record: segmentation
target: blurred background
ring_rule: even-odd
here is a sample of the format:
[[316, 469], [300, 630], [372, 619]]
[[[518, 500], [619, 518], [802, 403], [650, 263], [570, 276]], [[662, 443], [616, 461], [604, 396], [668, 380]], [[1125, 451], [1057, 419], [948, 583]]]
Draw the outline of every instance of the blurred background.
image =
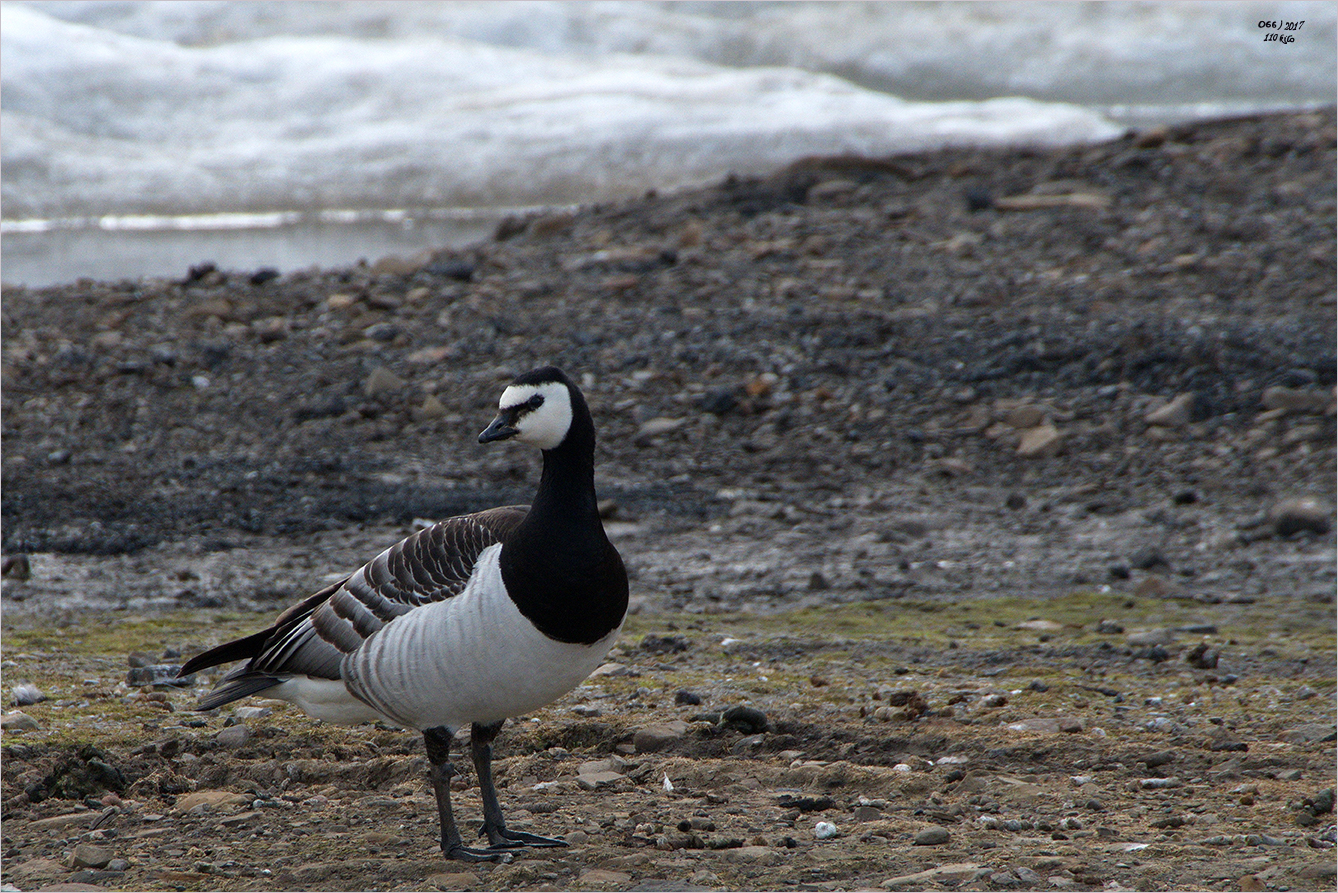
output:
[[[517, 208], [587, 203], [773, 169], [808, 154], [885, 154], [955, 144], [1058, 144], [1111, 138], [1125, 129], [1229, 114], [1330, 105], [1335, 100], [1335, 5], [1329, 2], [1115, 3], [200, 2], [11, 2], [0, 4], [0, 111], [3, 194], [0, 274], [6, 283], [38, 285], [89, 277], [179, 276], [201, 259], [234, 269], [341, 265], [480, 239]], [[1267, 40], [1259, 22], [1281, 18], [1305, 22], [1291, 42]]]

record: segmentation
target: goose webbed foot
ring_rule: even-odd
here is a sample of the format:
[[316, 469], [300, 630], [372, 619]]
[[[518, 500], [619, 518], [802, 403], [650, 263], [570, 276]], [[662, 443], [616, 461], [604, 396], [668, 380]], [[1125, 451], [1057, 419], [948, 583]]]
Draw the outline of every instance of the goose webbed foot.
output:
[[479, 837], [486, 836], [490, 844], [489, 850], [506, 850], [524, 847], [565, 847], [569, 845], [566, 841], [560, 838], [548, 837], [527, 832], [507, 829], [504, 825], [494, 825], [484, 822], [479, 831]]

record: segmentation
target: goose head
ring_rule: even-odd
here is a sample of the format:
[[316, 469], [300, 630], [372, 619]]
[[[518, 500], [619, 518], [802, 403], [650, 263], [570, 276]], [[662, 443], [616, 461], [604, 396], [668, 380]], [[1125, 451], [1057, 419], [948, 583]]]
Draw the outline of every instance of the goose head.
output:
[[497, 416], [479, 436], [480, 444], [510, 439], [547, 451], [557, 448], [566, 440], [573, 424], [574, 408], [581, 400], [579, 392], [566, 375], [557, 368], [549, 366], [532, 370], [516, 378], [501, 394]]

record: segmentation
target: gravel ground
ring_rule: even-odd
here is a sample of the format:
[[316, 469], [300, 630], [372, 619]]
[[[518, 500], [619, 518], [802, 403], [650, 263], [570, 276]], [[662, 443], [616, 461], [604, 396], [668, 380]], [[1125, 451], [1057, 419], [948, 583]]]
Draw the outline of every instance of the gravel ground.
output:
[[[5, 677], [49, 694], [4, 730], [4, 881], [24, 889], [72, 881], [135, 889], [623, 888], [1332, 889], [1334, 756], [1335, 112], [1327, 111], [1195, 124], [1064, 150], [952, 150], [882, 159], [808, 159], [766, 178], [505, 223], [494, 240], [473, 249], [326, 271], [219, 271], [201, 262], [176, 281], [81, 282], [42, 290], [6, 288], [3, 310], [3, 506]], [[190, 718], [191, 692], [130, 685], [125, 658], [137, 648], [164, 662], [247, 629], [431, 518], [529, 498], [536, 458], [473, 442], [511, 375], [550, 361], [582, 380], [599, 428], [597, 484], [633, 579], [633, 623], [609, 673], [503, 736], [501, 792], [521, 825], [577, 836], [571, 850], [525, 853], [511, 865], [464, 871], [433, 856], [431, 815], [415, 736], [380, 729], [334, 730], [288, 713]], [[734, 705], [762, 710], [767, 729], [710, 717]], [[674, 720], [662, 749], [638, 751], [638, 731]], [[79, 844], [112, 851], [112, 867], [78, 859]]]

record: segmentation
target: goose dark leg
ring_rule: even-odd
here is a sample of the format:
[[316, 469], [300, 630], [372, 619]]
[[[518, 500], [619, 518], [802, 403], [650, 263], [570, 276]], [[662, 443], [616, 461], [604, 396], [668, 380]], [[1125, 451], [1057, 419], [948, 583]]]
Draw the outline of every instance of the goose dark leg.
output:
[[526, 846], [547, 847], [568, 846], [564, 840], [517, 831], [509, 830], [505, 826], [491, 771], [492, 743], [503, 725], [504, 720], [491, 725], [473, 724], [471, 728], [471, 752], [478, 779], [484, 814], [484, 822], [480, 830], [480, 836], [486, 835], [493, 850], [516, 848]]
[[449, 759], [450, 731], [443, 727], [424, 730], [425, 747], [430, 765], [429, 775], [438, 805], [441, 833], [441, 850], [446, 858], [472, 862], [489, 861], [509, 861], [509, 854], [470, 848], [465, 846], [454, 820], [450, 800], [450, 781], [457, 773]]

